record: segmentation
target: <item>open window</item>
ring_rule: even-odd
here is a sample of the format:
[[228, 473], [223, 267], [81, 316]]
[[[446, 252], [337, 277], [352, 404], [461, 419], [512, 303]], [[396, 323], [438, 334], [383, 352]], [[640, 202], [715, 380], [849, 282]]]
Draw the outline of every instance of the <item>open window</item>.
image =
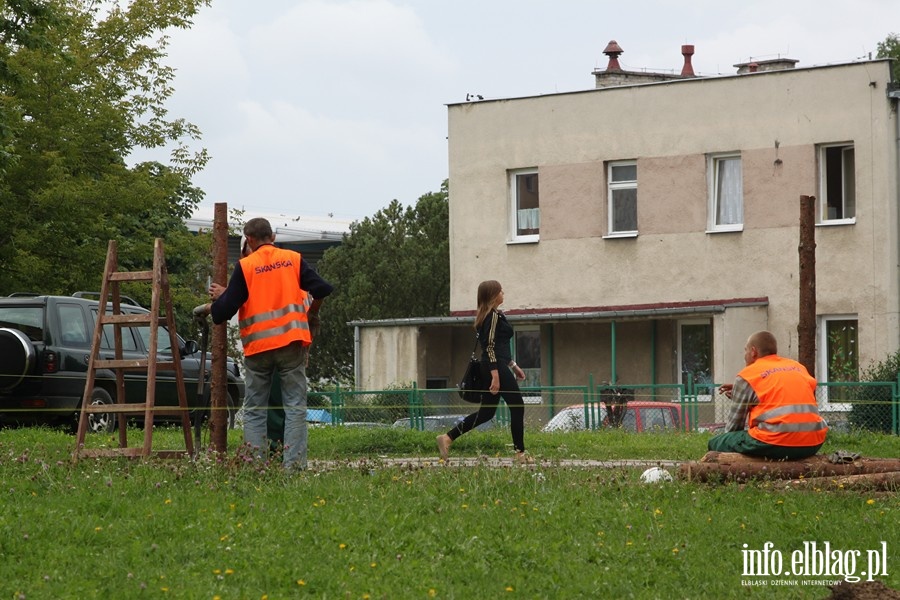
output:
[[834, 145], [824, 145], [819, 148], [819, 162], [820, 182], [819, 186], [820, 208], [819, 223], [855, 223], [855, 152], [852, 144], [836, 144]]

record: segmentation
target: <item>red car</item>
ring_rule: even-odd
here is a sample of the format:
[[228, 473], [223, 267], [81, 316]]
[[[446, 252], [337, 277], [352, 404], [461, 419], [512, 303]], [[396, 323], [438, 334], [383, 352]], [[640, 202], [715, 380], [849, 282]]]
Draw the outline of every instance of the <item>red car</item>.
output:
[[[682, 416], [681, 404], [669, 402], [641, 401], [631, 401], [627, 403], [619, 426], [626, 431], [637, 432], [679, 431], [689, 429], [686, 421]], [[594, 403], [572, 405], [562, 409], [542, 428], [543, 432], [564, 431], [578, 431], [611, 427], [610, 418], [605, 402], [592, 402]]]

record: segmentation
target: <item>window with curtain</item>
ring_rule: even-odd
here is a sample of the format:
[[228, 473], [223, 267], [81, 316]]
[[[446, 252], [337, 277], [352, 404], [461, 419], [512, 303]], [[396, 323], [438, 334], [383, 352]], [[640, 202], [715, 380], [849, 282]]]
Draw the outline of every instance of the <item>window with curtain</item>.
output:
[[536, 169], [523, 169], [510, 172], [511, 219], [510, 236], [511, 241], [538, 241], [540, 228], [539, 177]]
[[710, 231], [740, 231], [743, 227], [743, 194], [741, 157], [735, 154], [714, 156], [710, 157], [709, 166], [711, 176], [710, 203]]

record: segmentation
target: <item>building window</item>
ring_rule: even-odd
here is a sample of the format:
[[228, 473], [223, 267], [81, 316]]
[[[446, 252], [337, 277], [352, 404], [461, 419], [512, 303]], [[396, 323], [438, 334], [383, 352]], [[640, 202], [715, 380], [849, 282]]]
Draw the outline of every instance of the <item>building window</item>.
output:
[[637, 165], [635, 161], [609, 163], [608, 168], [608, 231], [610, 235], [627, 235], [632, 236], [637, 234]]
[[851, 144], [821, 146], [819, 155], [820, 171], [820, 205], [821, 209], [820, 222], [835, 221], [853, 222], [855, 215], [855, 159], [854, 148]]
[[714, 155], [709, 157], [708, 167], [710, 188], [709, 231], [741, 231], [743, 227], [743, 198], [741, 157], [736, 153], [726, 155]]
[[687, 320], [678, 322], [678, 358], [680, 365], [679, 383], [686, 385], [689, 380], [696, 386], [706, 386], [698, 392], [704, 395], [704, 400], [709, 400], [714, 381], [712, 369], [713, 346], [712, 341], [712, 323], [708, 320]]
[[[820, 337], [818, 347], [825, 350], [820, 353], [819, 372], [825, 374], [825, 381], [829, 383], [857, 382], [859, 378], [858, 329], [858, 320], [854, 314], [850, 316], [823, 316], [818, 329]], [[824, 410], [850, 410], [851, 404], [841, 401], [847, 398], [852, 389], [845, 386], [826, 386], [824, 390]]]
[[[541, 360], [540, 329], [536, 327], [521, 326], [516, 328], [512, 351], [514, 359], [525, 374], [526, 378], [520, 384], [521, 388], [536, 387], [541, 387]], [[524, 397], [525, 404], [538, 404], [543, 403], [539, 392], [527, 392]]]
[[538, 241], [540, 225], [539, 190], [539, 179], [537, 169], [510, 171], [511, 209], [511, 241]]

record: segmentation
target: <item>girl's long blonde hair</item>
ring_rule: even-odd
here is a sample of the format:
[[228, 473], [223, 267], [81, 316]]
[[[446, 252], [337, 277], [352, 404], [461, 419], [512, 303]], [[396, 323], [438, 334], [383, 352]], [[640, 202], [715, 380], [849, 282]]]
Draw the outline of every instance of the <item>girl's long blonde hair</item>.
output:
[[477, 292], [477, 312], [473, 328], [477, 331], [486, 317], [492, 310], [498, 306], [497, 301], [502, 288], [501, 284], [495, 280], [488, 280], [480, 283]]

